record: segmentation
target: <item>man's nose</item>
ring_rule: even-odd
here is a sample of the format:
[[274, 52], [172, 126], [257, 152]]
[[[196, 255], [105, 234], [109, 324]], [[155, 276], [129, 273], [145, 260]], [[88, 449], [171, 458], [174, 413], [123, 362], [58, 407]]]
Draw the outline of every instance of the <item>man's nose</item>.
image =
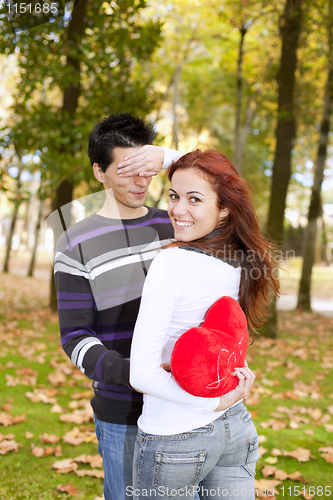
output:
[[135, 176], [135, 181], [134, 179], [135, 185], [136, 185], [140, 187], [144, 188], [148, 187], [149, 183], [149, 179], [143, 176]]

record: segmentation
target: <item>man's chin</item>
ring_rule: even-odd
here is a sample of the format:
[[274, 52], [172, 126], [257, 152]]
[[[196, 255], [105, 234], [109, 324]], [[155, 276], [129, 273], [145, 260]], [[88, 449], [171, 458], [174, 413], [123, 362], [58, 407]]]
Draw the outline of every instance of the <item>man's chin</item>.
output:
[[144, 197], [136, 199], [131, 198], [131, 200], [128, 200], [128, 204], [127, 205], [131, 208], [138, 208], [142, 207], [145, 203], [146, 199], [146, 196], [142, 196]]

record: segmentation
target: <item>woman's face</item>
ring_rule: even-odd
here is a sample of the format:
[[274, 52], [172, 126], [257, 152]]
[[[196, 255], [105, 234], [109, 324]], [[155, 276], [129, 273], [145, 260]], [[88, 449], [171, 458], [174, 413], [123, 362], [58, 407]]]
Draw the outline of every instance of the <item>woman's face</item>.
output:
[[186, 169], [179, 169], [175, 171], [172, 177], [169, 193], [168, 213], [175, 232], [175, 236], [176, 240], [186, 242], [198, 239], [208, 234], [215, 229], [221, 219], [225, 217], [228, 213], [228, 209], [218, 209], [217, 204], [217, 196], [210, 184], [197, 169], [190, 168]]

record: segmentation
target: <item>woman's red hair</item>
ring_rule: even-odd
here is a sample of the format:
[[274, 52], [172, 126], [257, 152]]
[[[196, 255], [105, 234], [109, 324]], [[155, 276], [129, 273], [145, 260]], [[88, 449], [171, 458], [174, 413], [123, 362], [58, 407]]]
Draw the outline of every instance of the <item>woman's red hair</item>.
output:
[[279, 282], [274, 273], [274, 268], [276, 264], [272, 255], [273, 245], [268, 243], [261, 234], [256, 214], [251, 200], [247, 183], [240, 176], [230, 161], [222, 154], [213, 150], [202, 151], [196, 150], [183, 156], [169, 167], [168, 174], [170, 182], [176, 170], [193, 168], [200, 172], [211, 185], [217, 195], [217, 204], [219, 209], [227, 208], [229, 213], [223, 220], [220, 226], [219, 234], [201, 238], [197, 240], [188, 242], [173, 242], [170, 246], [193, 246], [210, 253], [217, 257], [240, 262], [242, 267], [239, 295], [239, 303], [247, 317], [249, 328], [253, 331], [261, 325], [267, 314], [268, 294], [270, 287], [277, 296], [280, 292]]

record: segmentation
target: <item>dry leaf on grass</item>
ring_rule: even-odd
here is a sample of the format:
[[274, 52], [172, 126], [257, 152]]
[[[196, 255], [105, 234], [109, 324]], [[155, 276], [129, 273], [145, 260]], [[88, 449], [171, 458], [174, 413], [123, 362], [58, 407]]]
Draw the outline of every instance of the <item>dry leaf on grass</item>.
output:
[[308, 429], [304, 430], [304, 433], [309, 436], [312, 437], [314, 436], [314, 431], [311, 429]]
[[21, 422], [26, 420], [26, 415], [24, 414], [16, 416], [15, 417], [7, 413], [1, 412], [0, 415], [0, 424], [1, 424], [5, 427], [20, 423]]
[[79, 494], [79, 492], [76, 488], [76, 487], [71, 484], [71, 482], [70, 482], [65, 485], [60, 484], [57, 486], [57, 490], [59, 491], [68, 493], [69, 496], [73, 496]]
[[59, 414], [64, 413], [64, 411], [62, 407], [58, 404], [57, 403], [55, 404], [51, 407], [50, 412], [53, 413]]
[[3, 455], [7, 454], [9, 451], [13, 451], [14, 453], [18, 452], [18, 448], [24, 445], [18, 443], [14, 440], [8, 440], [6, 439], [0, 442], [0, 454]]
[[79, 456], [74, 459], [77, 463], [89, 463], [92, 468], [102, 468], [103, 466], [103, 460], [101, 456], [99, 454], [95, 455], [86, 455], [84, 454]]
[[302, 475], [299, 471], [296, 471], [290, 474], [281, 469], [279, 469], [271, 465], [267, 465], [262, 468], [261, 472], [265, 478], [269, 476], [273, 475], [275, 479], [283, 481], [288, 478], [295, 481], [300, 481], [305, 483], [309, 482], [305, 480]]
[[263, 446], [259, 446], [258, 449], [259, 454], [260, 458], [266, 453], [268, 452], [268, 449], [264, 448]]
[[[259, 490], [259, 492], [266, 492], [266, 496], [268, 491], [268, 490], [272, 490], [281, 483], [281, 481], [277, 480], [271, 480], [264, 478], [265, 479], [256, 480], [255, 478], [255, 489]], [[279, 493], [276, 489], [274, 493]], [[273, 496], [269, 495], [270, 499], [271, 498]]]
[[75, 473], [80, 477], [87, 476], [85, 475], [103, 479], [104, 477], [104, 470], [96, 469], [88, 469], [90, 470], [84, 469], [80, 469], [82, 470], [76, 470]]
[[89, 421], [93, 421], [93, 412], [92, 408], [88, 408], [90, 409], [79, 410], [77, 409], [73, 411], [73, 413], [68, 414], [64, 414], [60, 416], [60, 420], [64, 422], [70, 423], [74, 423], [79, 425], [84, 423], [88, 423]]
[[26, 431], [25, 434], [25, 438], [28, 439], [32, 439], [34, 436], [34, 434], [28, 431]]
[[296, 449], [291, 451], [289, 451], [283, 450], [283, 455], [288, 456], [289, 456], [296, 459], [300, 462], [305, 462], [310, 460], [310, 458], [317, 458], [312, 455], [311, 454], [311, 450], [300, 447]]
[[63, 436], [63, 440], [65, 443], [75, 445], [73, 446], [79, 445], [85, 442], [92, 442], [96, 440], [96, 435], [94, 431], [88, 430], [90, 431], [81, 432], [77, 426], [70, 431], [68, 432]]
[[15, 435], [13, 433], [9, 434], [4, 434], [0, 433], [0, 442], [4, 440], [13, 440], [15, 439]]
[[59, 441], [60, 439], [59, 437], [53, 434], [52, 435], [47, 433], [43, 433], [43, 434], [39, 436], [42, 443], [55, 443]]
[[56, 469], [57, 473], [65, 473], [74, 472], [78, 469], [78, 465], [77, 464], [74, 460], [69, 458], [70, 459], [66, 459], [59, 461], [57, 461], [53, 463], [52, 468]]
[[32, 455], [36, 457], [36, 458], [40, 458], [44, 456], [44, 448], [36, 446], [35, 447], [32, 443], [31, 447], [32, 449], [31, 451]]
[[58, 401], [57, 400], [54, 396], [57, 394], [57, 390], [51, 389], [45, 389], [35, 388], [32, 392], [30, 391], [26, 392], [25, 394], [28, 399], [32, 402], [39, 403], [37, 402], [42, 402], [46, 404], [54, 404]]

